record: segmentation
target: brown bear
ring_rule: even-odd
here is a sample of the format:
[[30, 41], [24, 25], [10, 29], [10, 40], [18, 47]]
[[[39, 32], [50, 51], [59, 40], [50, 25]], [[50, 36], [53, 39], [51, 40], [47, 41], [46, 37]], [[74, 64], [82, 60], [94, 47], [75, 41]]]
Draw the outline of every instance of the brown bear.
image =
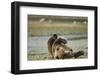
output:
[[84, 54], [84, 52], [83, 51], [73, 52], [73, 50], [69, 47], [68, 46], [67, 44], [66, 46], [67, 41], [65, 39], [59, 38], [57, 39], [56, 39], [52, 46], [52, 51], [54, 60], [55, 59], [62, 59], [75, 57], [76, 58]]

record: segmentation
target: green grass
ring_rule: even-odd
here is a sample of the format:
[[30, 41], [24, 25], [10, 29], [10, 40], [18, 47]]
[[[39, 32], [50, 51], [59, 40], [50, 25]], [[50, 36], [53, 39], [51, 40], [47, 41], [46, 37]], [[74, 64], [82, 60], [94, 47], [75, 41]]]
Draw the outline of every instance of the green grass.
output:
[[54, 22], [56, 23], [41, 22], [37, 22], [33, 21], [35, 22], [29, 21], [28, 26], [28, 35], [31, 36], [37, 36], [46, 35], [50, 35], [55, 33], [63, 35], [70, 34], [84, 33], [87, 33], [87, 24], [77, 23], [79, 24], [69, 23], [60, 23]]

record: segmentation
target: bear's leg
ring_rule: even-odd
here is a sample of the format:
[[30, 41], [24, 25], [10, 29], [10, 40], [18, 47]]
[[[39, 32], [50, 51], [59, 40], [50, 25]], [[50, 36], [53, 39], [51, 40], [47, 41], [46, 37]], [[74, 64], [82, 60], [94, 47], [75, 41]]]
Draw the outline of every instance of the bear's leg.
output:
[[84, 55], [84, 51], [79, 51], [75, 53], [74, 52], [74, 57], [77, 58], [82, 55]]

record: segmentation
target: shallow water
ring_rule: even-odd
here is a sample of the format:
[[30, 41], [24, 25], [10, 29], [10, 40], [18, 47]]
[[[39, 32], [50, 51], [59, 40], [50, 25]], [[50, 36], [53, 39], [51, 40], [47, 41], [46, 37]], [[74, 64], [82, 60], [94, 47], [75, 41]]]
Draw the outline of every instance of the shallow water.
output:
[[[47, 42], [50, 37], [51, 36], [36, 36], [34, 37], [28, 37], [28, 54], [37, 54], [48, 53], [47, 44]], [[66, 35], [68, 36], [63, 36], [67, 41], [68, 39], [68, 46], [72, 48], [74, 51], [83, 50], [87, 52], [87, 47], [88, 49], [87, 44], [88, 44], [87, 41], [87, 35]]]

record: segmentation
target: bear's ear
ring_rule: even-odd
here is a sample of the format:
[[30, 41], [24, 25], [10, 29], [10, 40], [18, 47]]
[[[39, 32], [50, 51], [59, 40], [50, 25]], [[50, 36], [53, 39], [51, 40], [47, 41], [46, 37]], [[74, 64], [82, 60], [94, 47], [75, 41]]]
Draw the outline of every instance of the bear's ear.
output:
[[53, 37], [56, 38], [59, 36], [57, 34], [53, 34]]

